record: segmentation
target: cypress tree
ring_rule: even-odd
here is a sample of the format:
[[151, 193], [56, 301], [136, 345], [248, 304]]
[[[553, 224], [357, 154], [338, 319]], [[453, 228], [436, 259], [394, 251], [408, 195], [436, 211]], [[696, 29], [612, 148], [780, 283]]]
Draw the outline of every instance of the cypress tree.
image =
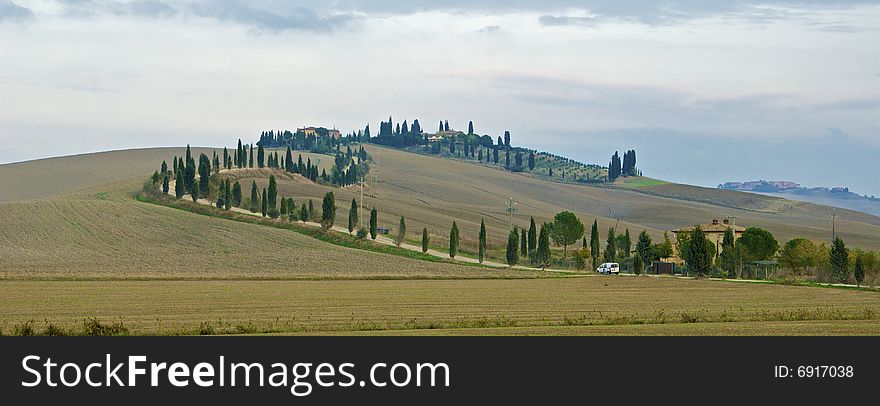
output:
[[470, 135], [474, 134], [474, 130], [473, 123], [472, 121], [469, 121], [468, 128], [468, 134]]
[[526, 255], [533, 251], [537, 248], [537, 229], [534, 217], [531, 217], [530, 221], [530, 225], [528, 233], [528, 251]]
[[377, 236], [377, 230], [378, 226], [377, 219], [377, 211], [374, 207], [371, 211], [370, 215], [369, 228], [370, 235], [372, 240], [376, 240]]
[[353, 232], [359, 220], [358, 217], [358, 205], [355, 199], [353, 198], [351, 203], [351, 207], [349, 213], [348, 222], [348, 226], [349, 234]]
[[642, 258], [640, 255], [636, 255], [633, 260], [633, 271], [636, 275], [640, 275], [642, 272], [644, 265]]
[[232, 187], [231, 187], [229, 178], [225, 178], [227, 179], [224, 182], [224, 207], [227, 211], [231, 209], [232, 197]]
[[243, 163], [243, 151], [242, 146], [241, 139], [238, 140], [237, 151], [235, 160], [235, 164], [238, 168], [242, 168], [243, 166], [242, 161]]
[[520, 242], [520, 255], [524, 257], [528, 257], [528, 247], [527, 232], [525, 228], [521, 229], [521, 235], [519, 240]]
[[600, 244], [598, 227], [597, 220], [594, 219], [590, 234], [590, 250], [593, 263], [593, 268], [598, 268], [598, 260], [600, 249]]
[[506, 256], [507, 264], [512, 267], [512, 266], [516, 265], [519, 256], [518, 252], [519, 242], [519, 232], [515, 227], [509, 234], [506, 252]]
[[225, 204], [224, 200], [225, 196], [224, 190], [225, 184], [221, 181], [219, 184], [219, 188], [216, 202], [215, 203], [217, 208], [219, 209], [223, 209]]
[[166, 173], [163, 178], [162, 185], [162, 190], [163, 194], [168, 194], [170, 185], [169, 184], [169, 175]]
[[854, 267], [854, 274], [853, 274], [858, 286], [861, 284], [864, 279], [865, 274], [864, 271], [864, 265], [862, 260], [862, 256], [856, 256]]
[[166, 175], [168, 171], [168, 167], [166, 161], [163, 160], [161, 167], [161, 173], [164, 175]]
[[449, 256], [454, 259], [458, 252], [458, 247], [460, 240], [459, 232], [459, 228], [454, 220], [450, 233], [449, 244]]
[[542, 270], [546, 268], [550, 261], [550, 244], [549, 227], [545, 224], [541, 226], [539, 234], [537, 251], [536, 258], [537, 263], [542, 266]]
[[698, 276], [702, 276], [707, 275], [711, 270], [712, 262], [714, 255], [708, 251], [711, 243], [706, 237], [700, 226], [696, 226], [690, 234], [690, 241], [687, 247], [687, 254], [685, 258], [688, 267], [688, 271]]
[[397, 236], [395, 240], [396, 246], [399, 247], [405, 241], [406, 231], [406, 225], [405, 220], [403, 216], [401, 216], [399, 223]]
[[629, 258], [632, 245], [632, 240], [628, 229], [626, 227], [623, 242], [623, 247], [618, 247], [622, 249], [621, 256], [623, 258]]
[[173, 176], [177, 177], [176, 176], [176, 175], [178, 168], [178, 159], [175, 155], [173, 161], [173, 165], [172, 169], [173, 171]]
[[[263, 168], [264, 166], [265, 153], [262, 145], [258, 145], [257, 160], [257, 167], [259, 168]], [[270, 164], [271, 162], [271, 154], [270, 156]]]
[[253, 213], [256, 213], [260, 211], [260, 205], [257, 186], [254, 180], [252, 183], [252, 187], [249, 210]]
[[270, 175], [269, 182], [267, 197], [268, 197], [268, 203], [267, 207], [268, 211], [268, 215], [273, 218], [278, 218], [277, 205], [277, 185], [276, 180], [274, 175]]
[[241, 207], [242, 197], [242, 192], [240, 182], [236, 181], [233, 186], [232, 199], [232, 204], [237, 207]]
[[177, 199], [180, 199], [185, 193], [183, 176], [182, 172], [178, 172], [177, 175], [175, 183], [175, 195]]
[[200, 188], [199, 183], [194, 183], [193, 188], [191, 195], [193, 202], [197, 202], [198, 196], [199, 196]]
[[335, 213], [337, 208], [335, 205], [335, 197], [333, 191], [326, 193], [323, 198], [322, 205], [322, 215], [321, 224], [324, 229], [331, 229], [335, 222]]
[[248, 167], [253, 168], [254, 166], [254, 153], [253, 148], [252, 146], [248, 148], [249, 152], [249, 160]]
[[609, 228], [607, 240], [603, 258], [605, 262], [615, 262], [617, 257], [615, 236], [613, 228]]
[[535, 156], [534, 152], [530, 152], [528, 159], [528, 166], [530, 171], [535, 169]]
[[846, 283], [849, 278], [849, 254], [846, 248], [843, 240], [838, 237], [834, 239], [830, 252], [830, 262], [833, 280], [837, 283]]
[[496, 166], [499, 162], [499, 156], [498, 147], [494, 147], [496, 148], [493, 148], [493, 161]]
[[423, 253], [427, 253], [429, 248], [429, 237], [427, 228], [423, 228], [422, 239], [422, 251]]
[[223, 156], [223, 168], [228, 169], [229, 169], [229, 157], [228, 148], [226, 147], [224, 147]]
[[480, 263], [484, 262], [486, 248], [487, 238], [487, 232], [485, 224], [483, 219], [481, 219], [481, 223], [479, 235], [478, 246], [478, 258]]
[[314, 206], [313, 201], [311, 198], [308, 203], [308, 208], [309, 220], [315, 220], [317, 216], [315, 210]]
[[288, 203], [287, 199], [282, 197], [280, 205], [279, 216], [280, 217], [284, 218], [288, 213], [288, 209], [287, 204]]
[[261, 216], [266, 217], [268, 213], [268, 199], [267, 192], [266, 188], [263, 188], [262, 192], [261, 207]]
[[300, 210], [299, 220], [303, 222], [306, 222], [309, 218], [308, 208], [304, 202]]

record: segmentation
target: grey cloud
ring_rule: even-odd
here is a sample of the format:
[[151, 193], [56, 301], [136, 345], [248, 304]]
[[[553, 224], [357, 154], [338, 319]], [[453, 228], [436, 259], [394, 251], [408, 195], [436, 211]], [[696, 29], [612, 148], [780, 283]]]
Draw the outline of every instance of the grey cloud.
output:
[[598, 21], [597, 17], [586, 17], [564, 16], [543, 15], [539, 17], [539, 23], [544, 26], [559, 26], [574, 25], [593, 26], [597, 25]]
[[228, 21], [253, 26], [257, 28], [272, 31], [300, 30], [305, 31], [323, 32], [332, 31], [347, 24], [353, 19], [353, 15], [343, 15], [339, 14], [326, 16], [319, 15], [313, 10], [306, 8], [295, 8], [283, 13], [268, 10], [254, 7], [248, 4], [232, 0], [219, 1], [195, 4], [192, 10], [198, 15], [204, 17], [215, 18], [221, 21]]
[[161, 1], [157, 0], [139, 0], [130, 2], [120, 3], [113, 5], [113, 11], [118, 14], [132, 15], [148, 17], [164, 17], [173, 15], [177, 13], [176, 9]]
[[499, 25], [489, 25], [491, 26], [486, 26], [476, 31], [477, 33], [486, 34], [491, 34], [500, 32], [501, 28]]
[[8, 0], [0, 0], [0, 22], [7, 21], [23, 21], [28, 20], [34, 17], [33, 12], [27, 8], [18, 5]]

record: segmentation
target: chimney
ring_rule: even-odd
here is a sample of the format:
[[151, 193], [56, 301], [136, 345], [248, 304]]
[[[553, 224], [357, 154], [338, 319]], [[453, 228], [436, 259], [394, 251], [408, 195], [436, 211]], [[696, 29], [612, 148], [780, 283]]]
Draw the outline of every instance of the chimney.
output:
[[730, 222], [728, 218], [726, 218], [723, 220], [723, 224], [725, 225], [729, 225]]
[[718, 225], [719, 222], [718, 219], [713, 219], [712, 224], [714, 225]]

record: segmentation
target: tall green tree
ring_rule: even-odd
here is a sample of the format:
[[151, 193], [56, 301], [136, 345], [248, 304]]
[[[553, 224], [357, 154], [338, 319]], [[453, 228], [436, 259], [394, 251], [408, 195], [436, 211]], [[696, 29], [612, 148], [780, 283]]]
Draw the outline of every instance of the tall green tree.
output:
[[262, 192], [261, 207], [261, 213], [264, 218], [268, 215], [268, 197], [266, 188], [263, 188]]
[[166, 173], [163, 178], [162, 189], [163, 194], [168, 194], [168, 193], [170, 189], [169, 175]]
[[161, 172], [163, 175], [167, 175], [168, 171], [168, 166], [166, 162], [166, 161], [163, 160], [161, 167]]
[[593, 264], [593, 268], [598, 268], [598, 260], [600, 249], [600, 244], [598, 227], [597, 220], [594, 219], [594, 222], [591, 228], [590, 237], [590, 252], [592, 259]]
[[454, 220], [450, 233], [449, 242], [449, 256], [454, 259], [458, 252], [458, 247], [460, 240], [460, 235], [459, 228]]
[[487, 233], [485, 224], [483, 219], [481, 219], [481, 223], [479, 235], [478, 250], [478, 258], [480, 263], [484, 262], [486, 248], [487, 238]]
[[519, 255], [518, 250], [520, 244], [519, 241], [519, 232], [515, 227], [509, 234], [506, 252], [506, 256], [507, 264], [512, 267], [517, 263]]
[[707, 238], [700, 226], [695, 226], [693, 230], [689, 233], [690, 237], [689, 244], [686, 248], [688, 253], [685, 259], [689, 272], [697, 276], [705, 276], [709, 274], [712, 267], [713, 251], [710, 246], [711, 242]]
[[554, 220], [550, 229], [551, 237], [556, 244], [564, 247], [564, 254], [563, 258], [567, 258], [567, 246], [574, 244], [584, 235], [584, 226], [574, 213], [567, 211], [563, 211], [555, 215]]
[[313, 221], [317, 219], [317, 215], [314, 206], [313, 200], [309, 198], [308, 204], [308, 208], [309, 220], [313, 220]]
[[643, 263], [646, 264], [650, 263], [653, 259], [652, 246], [652, 242], [650, 237], [644, 229], [638, 236], [635, 250], [638, 257], [640, 257]]
[[335, 197], [333, 191], [326, 193], [323, 198], [322, 205], [322, 215], [321, 224], [324, 229], [331, 229], [335, 222], [335, 213], [337, 208], [335, 204]]
[[769, 231], [756, 227], [748, 227], [737, 240], [736, 244], [741, 246], [742, 251], [743, 249], [744, 260], [749, 261], [763, 261], [772, 259], [778, 250], [779, 246], [777, 241]]
[[200, 188], [199, 183], [194, 183], [193, 188], [191, 195], [193, 202], [197, 202], [200, 192]]
[[177, 199], [179, 199], [183, 197], [185, 193], [184, 181], [183, 177], [183, 173], [179, 172], [178, 171], [177, 177], [175, 183], [175, 195]]
[[229, 178], [226, 178], [224, 182], [224, 207], [227, 211], [231, 209], [232, 199], [232, 187]]
[[626, 227], [624, 237], [621, 242], [622, 242], [618, 248], [621, 250], [620, 255], [623, 258], [629, 258], [631, 252], [632, 244], [632, 240], [628, 229]]
[[219, 188], [216, 201], [215, 203], [217, 208], [219, 209], [223, 209], [225, 205], [225, 201], [224, 201], [226, 194], [225, 196], [224, 190], [225, 184], [222, 180], [220, 183], [219, 181]]
[[252, 187], [250, 201], [250, 205], [249, 209], [252, 213], [256, 213], [260, 211], [260, 203], [259, 199], [257, 186], [254, 180], [252, 183]]
[[423, 228], [422, 238], [421, 243], [422, 251], [423, 253], [427, 253], [429, 249], [429, 236], [427, 228]]
[[535, 259], [538, 265], [540, 265], [544, 270], [550, 264], [550, 226], [546, 223], [541, 226], [538, 239], [538, 245], [536, 251]]
[[644, 263], [642, 259], [641, 255], [636, 255], [633, 259], [633, 271], [636, 275], [640, 275], [641, 274], [644, 267]]
[[372, 240], [376, 240], [377, 236], [378, 228], [378, 214], [376, 208], [372, 208], [370, 215], [369, 228], [370, 235]]
[[533, 251], [537, 248], [537, 237], [538, 239], [536, 223], [534, 217], [530, 217], [530, 224], [528, 234], [528, 250], [527, 255]]
[[738, 277], [739, 259], [739, 248], [735, 246], [734, 235], [732, 228], [726, 228], [721, 245], [721, 252], [718, 259], [718, 265], [727, 277], [731, 279]]
[[[830, 252], [830, 262], [832, 279], [837, 283], [846, 283], [849, 279], [849, 253], [843, 240], [838, 237], [833, 240]], [[739, 240], [743, 240], [741, 236]]]
[[232, 195], [232, 203], [235, 207], [239, 207], [241, 206], [242, 198], [242, 192], [240, 182], [236, 181], [233, 186]]
[[524, 228], [520, 230], [521, 235], [519, 240], [520, 244], [520, 255], [524, 257], [528, 257], [528, 247], [527, 232]]
[[854, 267], [854, 273], [853, 275], [857, 283], [857, 286], [860, 286], [864, 279], [865, 275], [864, 264], [861, 256], [856, 256]]
[[608, 263], [612, 262], [616, 262], [617, 258], [616, 245], [615, 233], [613, 228], [609, 228], [608, 235], [606, 241], [605, 252], [604, 250], [603, 258], [604, 262]]
[[200, 154], [199, 164], [198, 168], [200, 189], [203, 193], [207, 193], [209, 189], [209, 181], [212, 169], [212, 165], [207, 155], [203, 154]]
[[398, 232], [395, 241], [397, 247], [400, 247], [403, 242], [405, 242], [406, 234], [407, 228], [406, 230], [406, 225], [405, 220], [403, 216], [401, 216], [398, 227]]
[[274, 175], [270, 175], [267, 195], [268, 199], [268, 210], [267, 214], [272, 218], [278, 218], [278, 212], [276, 207], [277, 203], [277, 185], [276, 180]]
[[348, 221], [348, 227], [349, 233], [352, 233], [356, 227], [359, 220], [358, 217], [358, 205], [355, 199], [353, 197], [351, 204]]
[[307, 206], [306, 203], [303, 203], [300, 209], [299, 218], [300, 221], [304, 223], [309, 220], [310, 216], [310, 214]]

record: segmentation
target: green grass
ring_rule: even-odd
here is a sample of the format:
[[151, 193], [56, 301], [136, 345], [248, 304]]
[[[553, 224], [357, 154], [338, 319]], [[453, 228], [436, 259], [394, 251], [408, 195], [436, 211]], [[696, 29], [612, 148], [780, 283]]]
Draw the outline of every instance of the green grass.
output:
[[652, 186], [666, 185], [670, 182], [644, 177], [622, 177], [618, 182], [621, 186], [629, 188], [642, 188]]

